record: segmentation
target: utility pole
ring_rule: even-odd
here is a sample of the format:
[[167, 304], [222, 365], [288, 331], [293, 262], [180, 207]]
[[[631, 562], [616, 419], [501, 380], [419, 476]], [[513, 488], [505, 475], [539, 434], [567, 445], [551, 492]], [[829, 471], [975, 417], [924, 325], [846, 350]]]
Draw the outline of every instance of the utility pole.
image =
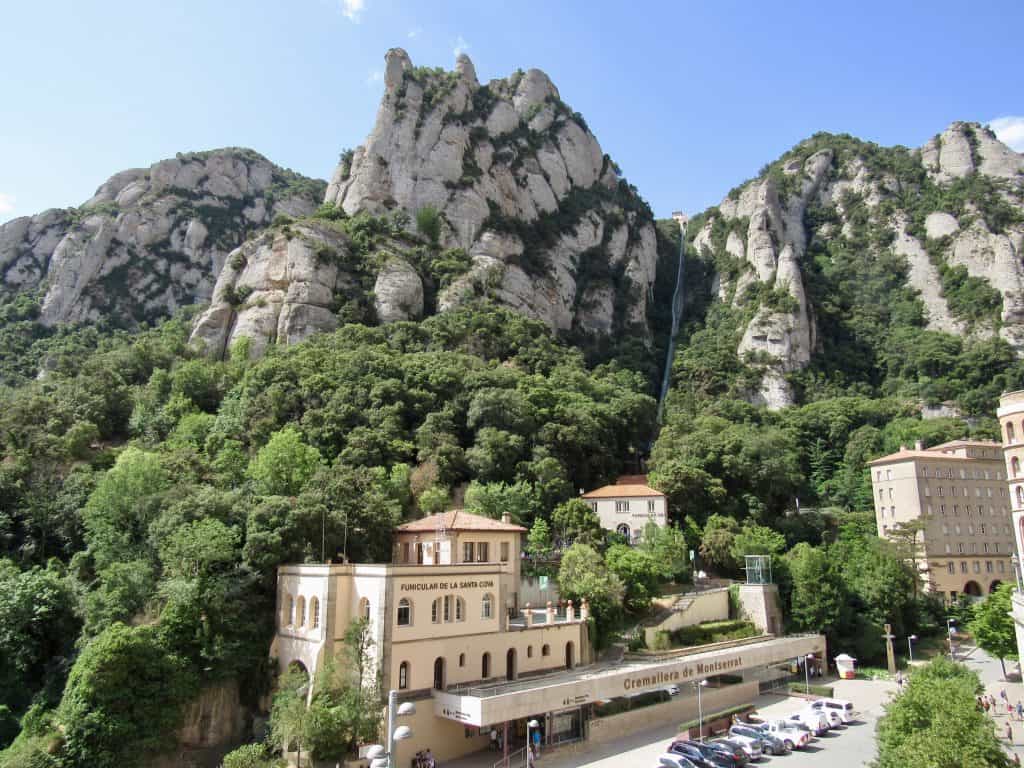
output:
[[895, 675], [897, 670], [896, 667], [893, 641], [895, 637], [892, 633], [891, 628], [891, 624], [888, 623], [884, 625], [885, 633], [883, 637], [886, 641], [886, 647], [888, 670], [890, 674]]

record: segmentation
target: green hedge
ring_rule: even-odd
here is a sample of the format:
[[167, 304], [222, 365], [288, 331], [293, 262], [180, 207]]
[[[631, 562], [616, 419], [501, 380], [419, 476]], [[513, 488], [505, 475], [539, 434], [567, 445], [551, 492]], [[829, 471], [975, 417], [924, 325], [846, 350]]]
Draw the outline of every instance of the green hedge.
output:
[[751, 622], [742, 620], [729, 620], [727, 621], [710, 622], [678, 629], [671, 632], [671, 637], [673, 646], [681, 647], [707, 644], [751, 637], [761, 633]]
[[[754, 707], [750, 704], [744, 704], [711, 713], [705, 713], [703, 721], [705, 726], [709, 723], [715, 720], [726, 717], [730, 717], [735, 714], [742, 714], [753, 711]], [[687, 731], [691, 728], [699, 727], [700, 722], [699, 718], [682, 722], [679, 727], [680, 731]]]
[[792, 682], [788, 684], [788, 691], [795, 693], [807, 693], [828, 698], [833, 698], [833, 689], [831, 686], [815, 685], [811, 685], [808, 687], [802, 683]]

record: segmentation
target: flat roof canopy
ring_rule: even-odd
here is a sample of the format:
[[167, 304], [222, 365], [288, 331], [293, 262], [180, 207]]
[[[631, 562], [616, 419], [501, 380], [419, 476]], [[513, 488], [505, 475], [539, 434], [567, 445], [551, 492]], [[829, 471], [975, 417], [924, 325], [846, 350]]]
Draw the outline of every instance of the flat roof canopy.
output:
[[432, 692], [435, 715], [476, 726], [484, 726], [522, 718], [542, 712], [551, 712], [600, 700], [649, 691], [674, 684], [680, 685], [718, 674], [733, 673], [788, 661], [812, 653], [825, 654], [825, 638], [820, 635], [802, 635], [782, 638], [773, 638], [747, 644], [695, 653], [659, 661], [635, 661], [601, 665], [518, 681]]

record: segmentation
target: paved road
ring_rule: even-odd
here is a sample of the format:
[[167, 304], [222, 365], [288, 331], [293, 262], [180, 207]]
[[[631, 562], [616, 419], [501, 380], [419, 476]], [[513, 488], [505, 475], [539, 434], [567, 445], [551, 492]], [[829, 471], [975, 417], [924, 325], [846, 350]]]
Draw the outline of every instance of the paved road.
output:
[[[986, 690], [1000, 702], [1000, 691], [1005, 690], [1010, 701], [1014, 705], [1019, 701], [1024, 702], [1024, 685], [1020, 681], [1017, 662], [1006, 661], [1006, 671], [1010, 676], [1009, 680], [1003, 676], [1003, 668], [998, 659], [990, 656], [980, 649], [970, 646], [964, 646], [958, 656], [959, 660], [978, 673]], [[1024, 723], [1013, 719], [1009, 720], [1003, 711], [993, 717], [996, 733], [1003, 739], [1007, 722], [1011, 725], [1014, 737], [1012, 745], [1007, 745], [1011, 753], [1016, 752], [1024, 761]]]
[[[852, 700], [861, 713], [861, 721], [817, 739], [805, 749], [784, 756], [763, 758], [757, 765], [778, 768], [861, 768], [867, 765], [875, 755], [874, 731], [876, 721], [882, 713], [882, 705], [895, 689], [895, 684], [883, 681], [856, 681], [836, 681], [835, 696]], [[554, 755], [550, 759], [537, 761], [538, 768], [655, 768], [658, 759], [678, 730], [670, 726], [635, 734], [605, 745], [583, 744], [579, 753]], [[805, 702], [801, 699], [789, 699], [768, 696], [758, 699], [759, 712], [768, 717], [783, 716], [801, 708]]]

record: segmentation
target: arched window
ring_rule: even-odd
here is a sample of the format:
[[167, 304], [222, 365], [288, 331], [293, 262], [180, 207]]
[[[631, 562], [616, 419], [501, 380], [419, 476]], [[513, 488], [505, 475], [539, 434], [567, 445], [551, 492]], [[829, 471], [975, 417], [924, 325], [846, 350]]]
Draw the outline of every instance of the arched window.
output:
[[437, 598], [432, 602], [431, 611], [431, 622], [436, 624], [440, 622], [441, 618], [441, 598]]
[[1018, 506], [1024, 505], [1024, 487], [1020, 486], [1016, 486], [1016, 497]]
[[550, 655], [550, 647], [547, 643], [542, 646], [541, 654], [542, 652], [542, 657], [546, 657]]
[[1011, 466], [1012, 476], [1015, 477], [1019, 476], [1020, 470], [1020, 462], [1018, 457], [1014, 456], [1011, 460]]
[[489, 652], [485, 652], [482, 656], [481, 671], [481, 679], [488, 679], [491, 675], [491, 658]]
[[320, 607], [318, 597], [311, 597], [309, 605], [310, 621], [311, 627], [315, 629], [319, 627], [320, 623]]
[[456, 598], [455, 615], [455, 619], [458, 623], [465, 619], [465, 603], [464, 599], [460, 598]]
[[481, 615], [483, 619], [490, 619], [493, 615], [493, 594], [488, 593], [483, 596], [482, 603], [482, 610]]
[[465, 666], [465, 655], [464, 653], [460, 653], [458, 659], [458, 664], [460, 668]]
[[398, 602], [397, 617], [397, 624], [400, 626], [410, 626], [412, 622], [411, 610], [412, 611], [410, 600], [403, 598]]
[[573, 669], [575, 661], [574, 656], [574, 645], [572, 641], [566, 642], [565, 653], [565, 665], [566, 669]]
[[301, 596], [297, 598], [296, 607], [296, 626], [302, 628], [305, 624], [305, 599]]
[[1015, 437], [1015, 431], [1012, 422], [1008, 422], [1006, 426], [1006, 438], [1008, 444], [1013, 444]]
[[629, 540], [630, 536], [630, 528], [628, 524], [623, 523], [618, 525], [616, 529], [617, 533], [625, 537]]
[[370, 603], [367, 598], [363, 597], [359, 603], [359, 616], [368, 621], [369, 621], [370, 617]]
[[527, 657], [532, 659], [533, 655], [533, 650], [532, 645], [528, 645], [527, 650]]
[[292, 626], [294, 613], [294, 599], [290, 594], [286, 596], [286, 598], [282, 618], [282, 624], [285, 626]]
[[409, 683], [409, 663], [404, 661], [399, 665], [398, 684], [398, 688], [403, 690], [408, 689]]

